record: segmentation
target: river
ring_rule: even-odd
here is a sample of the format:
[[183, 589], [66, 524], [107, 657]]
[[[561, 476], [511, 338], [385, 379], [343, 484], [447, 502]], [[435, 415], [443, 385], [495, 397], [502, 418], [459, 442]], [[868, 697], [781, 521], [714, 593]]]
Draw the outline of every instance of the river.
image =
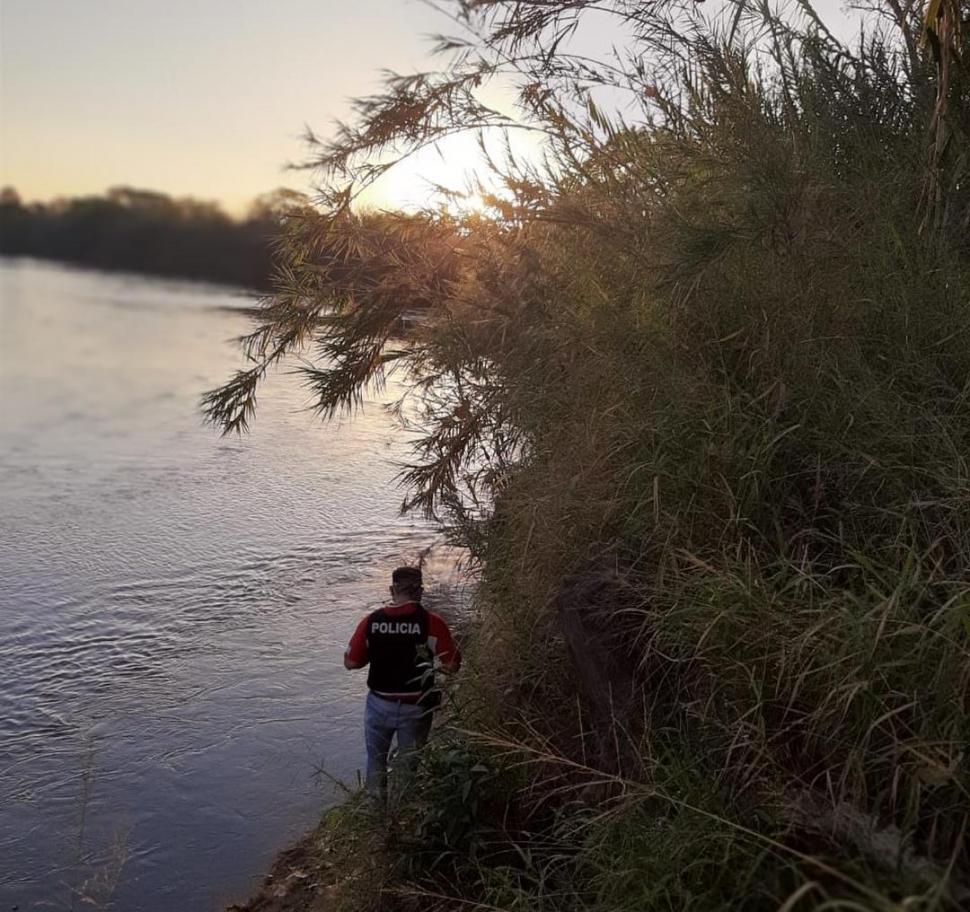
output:
[[[339, 793], [329, 776], [352, 784], [361, 765], [363, 675], [343, 670], [341, 652], [358, 617], [383, 599], [391, 567], [414, 557], [436, 540], [431, 526], [397, 511], [403, 495], [395, 480], [407, 445], [377, 402], [368, 401], [361, 416], [326, 426], [306, 410], [306, 395], [296, 378], [283, 372], [266, 382], [252, 434], [224, 439], [199, 419], [198, 396], [241, 365], [238, 350], [227, 342], [248, 327], [238, 309], [250, 303], [243, 292], [197, 284], [103, 274], [25, 260], [0, 260], [0, 865], [0, 911], [108, 907], [126, 912], [206, 912], [248, 895], [278, 850], [307, 828]], [[451, 561], [441, 558], [440, 577], [448, 577]]]

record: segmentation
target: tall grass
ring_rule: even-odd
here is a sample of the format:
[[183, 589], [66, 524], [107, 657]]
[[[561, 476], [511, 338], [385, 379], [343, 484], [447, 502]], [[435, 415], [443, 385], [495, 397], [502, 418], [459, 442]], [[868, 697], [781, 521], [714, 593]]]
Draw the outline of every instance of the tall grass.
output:
[[[780, 13], [766, 3], [732, 2], [711, 19], [692, 3], [617, 3], [474, 3], [460, 7], [460, 24], [476, 32], [440, 77], [391, 81], [387, 94], [361, 103], [362, 122], [319, 149], [331, 209], [291, 223], [282, 285], [248, 344], [256, 365], [208, 399], [211, 417], [231, 429], [251, 418], [256, 384], [268, 365], [298, 348], [324, 356], [305, 373], [324, 414], [349, 405], [388, 369], [407, 370], [418, 392], [425, 433], [408, 478], [412, 503], [439, 517], [481, 563], [483, 610], [466, 700], [486, 746], [529, 772], [512, 809], [482, 824], [503, 836], [519, 861], [473, 859], [467, 848], [440, 847], [461, 874], [438, 879], [432, 864], [419, 891], [500, 909], [957, 908], [969, 896], [970, 715], [970, 91], [965, 4], [909, 5], [873, 2], [868, 28], [851, 49], [833, 38], [807, 3]], [[468, 124], [503, 125], [500, 115], [475, 106], [480, 80], [510, 66], [521, 76], [524, 124], [549, 138], [545, 169], [507, 159], [491, 218], [430, 211], [419, 216], [361, 216], [348, 209], [365, 153], [405, 151]], [[598, 765], [556, 611], [566, 579], [578, 573], [610, 580], [590, 610], [615, 638], [616, 667], [631, 665], [636, 709], [614, 727], [639, 760], [618, 771]], [[629, 31], [629, 46], [599, 63], [569, 52], [585, 15], [607, 12]], [[604, 89], [633, 95], [635, 116], [606, 112]], [[424, 316], [406, 342], [394, 342], [405, 309]]]

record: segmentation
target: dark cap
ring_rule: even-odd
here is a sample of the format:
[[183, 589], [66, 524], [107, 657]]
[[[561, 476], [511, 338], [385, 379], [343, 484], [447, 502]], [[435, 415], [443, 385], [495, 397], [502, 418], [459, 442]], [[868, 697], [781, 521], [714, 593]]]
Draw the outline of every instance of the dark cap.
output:
[[403, 566], [395, 569], [392, 574], [392, 581], [394, 585], [407, 589], [417, 588], [422, 586], [422, 570], [417, 567]]

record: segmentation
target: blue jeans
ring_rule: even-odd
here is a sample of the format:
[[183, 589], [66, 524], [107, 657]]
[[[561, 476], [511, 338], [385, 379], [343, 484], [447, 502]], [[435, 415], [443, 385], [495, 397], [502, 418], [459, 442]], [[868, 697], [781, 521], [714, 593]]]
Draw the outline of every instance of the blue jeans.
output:
[[412, 753], [426, 743], [431, 727], [433, 709], [412, 704], [383, 699], [372, 692], [368, 692], [365, 706], [365, 742], [367, 755], [366, 788], [370, 791], [384, 792], [386, 788], [387, 772], [387, 761], [393, 737], [397, 736], [398, 757], [407, 762], [407, 755]]

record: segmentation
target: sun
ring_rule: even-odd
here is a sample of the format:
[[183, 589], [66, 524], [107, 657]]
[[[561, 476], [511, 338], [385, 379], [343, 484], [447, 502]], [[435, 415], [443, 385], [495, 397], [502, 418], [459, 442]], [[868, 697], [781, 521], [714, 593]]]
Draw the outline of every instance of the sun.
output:
[[362, 193], [359, 201], [364, 207], [413, 211], [443, 206], [457, 214], [483, 211], [487, 205], [476, 187], [480, 182], [488, 192], [498, 181], [491, 171], [475, 136], [467, 133], [444, 138], [434, 146], [423, 149], [398, 163]]

